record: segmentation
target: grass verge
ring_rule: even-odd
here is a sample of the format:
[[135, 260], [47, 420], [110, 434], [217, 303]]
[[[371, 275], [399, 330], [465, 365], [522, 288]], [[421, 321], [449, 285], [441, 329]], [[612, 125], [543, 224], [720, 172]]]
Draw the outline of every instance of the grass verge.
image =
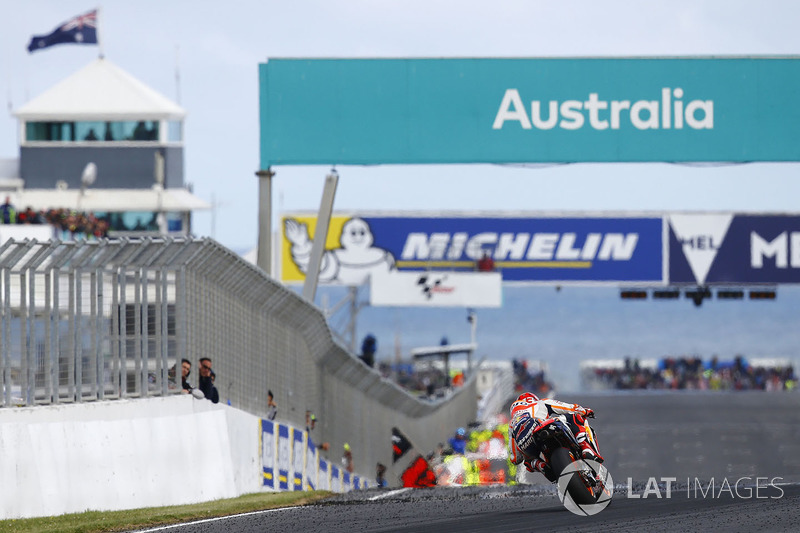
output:
[[29, 533], [98, 533], [128, 531], [224, 516], [290, 506], [309, 504], [328, 497], [333, 493], [326, 491], [314, 491], [312, 492], [277, 492], [247, 494], [237, 498], [220, 500], [199, 504], [118, 511], [90, 511], [53, 517], [7, 520], [0, 520], [0, 532]]

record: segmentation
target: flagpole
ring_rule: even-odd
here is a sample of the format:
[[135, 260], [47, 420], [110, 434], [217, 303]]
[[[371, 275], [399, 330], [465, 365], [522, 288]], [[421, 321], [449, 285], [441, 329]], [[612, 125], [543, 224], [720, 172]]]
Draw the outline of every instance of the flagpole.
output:
[[96, 32], [98, 48], [98, 55], [99, 59], [104, 59], [104, 55], [102, 42], [101, 35], [100, 23], [101, 17], [102, 5], [99, 5], [97, 8], [95, 28]]

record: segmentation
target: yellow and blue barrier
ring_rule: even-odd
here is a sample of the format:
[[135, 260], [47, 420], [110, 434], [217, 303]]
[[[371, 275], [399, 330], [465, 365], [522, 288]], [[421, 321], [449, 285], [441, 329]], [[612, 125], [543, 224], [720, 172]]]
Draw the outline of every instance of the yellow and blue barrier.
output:
[[374, 483], [354, 473], [347, 472], [321, 455], [320, 449], [309, 437], [307, 432], [288, 425], [261, 419], [261, 432], [262, 486], [266, 489], [278, 491], [301, 490], [328, 490], [334, 492], [346, 492], [370, 488]]

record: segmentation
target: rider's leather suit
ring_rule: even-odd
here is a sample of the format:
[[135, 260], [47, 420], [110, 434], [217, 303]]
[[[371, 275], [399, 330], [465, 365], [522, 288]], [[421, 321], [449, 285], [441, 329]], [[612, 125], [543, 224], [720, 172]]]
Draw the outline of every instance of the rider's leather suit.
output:
[[558, 417], [569, 426], [581, 447], [583, 458], [597, 460], [602, 462], [603, 458], [590, 443], [587, 438], [584, 426], [586, 416], [593, 416], [593, 411], [577, 404], [573, 404], [551, 399], [539, 399], [531, 393], [522, 393], [510, 407], [509, 442], [511, 449], [510, 455], [513, 463], [517, 465], [524, 461], [529, 471], [537, 470], [545, 474], [546, 463], [538, 457], [527, 457], [519, 448], [513, 436], [517, 425], [527, 416], [540, 420], [554, 417]]

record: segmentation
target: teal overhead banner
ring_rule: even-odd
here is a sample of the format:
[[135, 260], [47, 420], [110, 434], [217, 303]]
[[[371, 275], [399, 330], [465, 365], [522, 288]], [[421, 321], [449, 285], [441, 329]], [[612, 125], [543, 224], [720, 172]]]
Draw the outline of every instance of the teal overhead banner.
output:
[[271, 59], [260, 67], [261, 168], [277, 165], [590, 162], [701, 162], [800, 161], [800, 57], [751, 57], [745, 58], [431, 59]]

